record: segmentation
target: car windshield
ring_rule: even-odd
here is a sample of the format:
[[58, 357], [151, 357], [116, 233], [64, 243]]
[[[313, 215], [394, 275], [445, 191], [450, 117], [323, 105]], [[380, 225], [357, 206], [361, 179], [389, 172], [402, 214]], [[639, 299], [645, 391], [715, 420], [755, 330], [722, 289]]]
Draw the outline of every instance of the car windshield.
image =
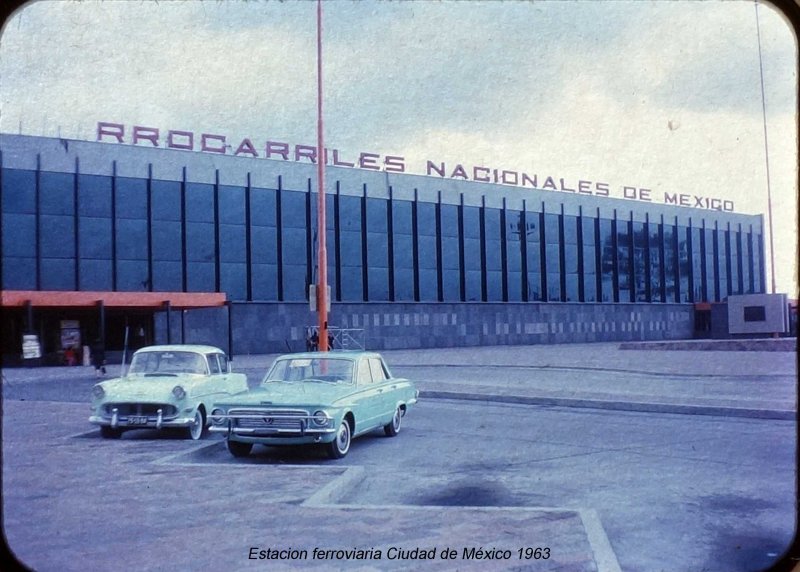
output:
[[353, 362], [347, 359], [335, 358], [285, 358], [277, 360], [262, 383], [278, 382], [352, 383], [353, 369]]
[[132, 360], [128, 375], [152, 375], [203, 374], [207, 374], [205, 359], [197, 353], [185, 351], [149, 351], [136, 353]]

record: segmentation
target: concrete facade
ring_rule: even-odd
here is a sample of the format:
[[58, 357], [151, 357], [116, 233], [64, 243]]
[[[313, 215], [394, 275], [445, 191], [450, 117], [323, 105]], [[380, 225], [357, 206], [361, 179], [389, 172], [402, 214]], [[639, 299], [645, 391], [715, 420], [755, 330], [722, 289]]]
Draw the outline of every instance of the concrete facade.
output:
[[[689, 304], [619, 304], [443, 303], [384, 304], [380, 303], [343, 303], [334, 306], [329, 321], [331, 326], [363, 330], [366, 348], [373, 350], [504, 345], [548, 344], [574, 342], [666, 340], [687, 339], [693, 336], [693, 306]], [[156, 343], [177, 342], [208, 343], [229, 348], [228, 329], [229, 314], [232, 325], [231, 338], [233, 355], [255, 354], [305, 350], [306, 327], [314, 325], [316, 317], [305, 303], [234, 303], [226, 308], [200, 309], [171, 313], [169, 317], [170, 335], [167, 339], [167, 316], [164, 311], [156, 315]]]

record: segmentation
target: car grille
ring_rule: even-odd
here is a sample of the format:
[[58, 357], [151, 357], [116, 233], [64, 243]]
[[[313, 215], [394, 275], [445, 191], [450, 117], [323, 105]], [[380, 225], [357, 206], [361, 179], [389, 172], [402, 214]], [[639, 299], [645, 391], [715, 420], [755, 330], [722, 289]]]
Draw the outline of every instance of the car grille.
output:
[[308, 423], [308, 412], [304, 410], [269, 410], [253, 409], [251, 410], [237, 409], [229, 411], [229, 415], [235, 419], [234, 427], [252, 429], [275, 430], [281, 429], [286, 430], [301, 431]]
[[120, 417], [137, 416], [157, 416], [159, 408], [162, 410], [162, 418], [167, 418], [176, 416], [178, 412], [176, 406], [169, 404], [139, 403], [110, 403], [104, 405], [104, 414], [110, 417], [113, 413], [113, 409], [117, 408], [117, 412]]

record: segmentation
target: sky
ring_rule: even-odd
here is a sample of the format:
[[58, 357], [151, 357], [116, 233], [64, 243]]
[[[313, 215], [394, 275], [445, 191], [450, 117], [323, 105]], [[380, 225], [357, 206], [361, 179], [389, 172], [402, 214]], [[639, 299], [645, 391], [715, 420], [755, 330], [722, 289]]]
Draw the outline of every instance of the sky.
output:
[[[323, 2], [325, 144], [349, 160], [363, 152], [404, 157], [408, 173], [425, 175], [427, 160], [467, 169], [478, 166], [609, 184], [610, 195], [621, 199], [623, 186], [648, 189], [653, 202], [664, 202], [665, 193], [732, 201], [736, 212], [766, 215], [768, 190], [772, 197], [777, 291], [798, 298], [797, 43], [791, 27], [779, 11], [767, 3], [683, 0], [551, 1], [332, 1]], [[0, 131], [95, 141], [97, 121], [224, 135], [235, 145], [247, 137], [260, 149], [267, 140], [316, 145], [316, 3], [293, 1], [150, 1], [42, 0], [24, 5], [5, 23], [0, 36]], [[772, 273], [767, 250], [767, 287]]]

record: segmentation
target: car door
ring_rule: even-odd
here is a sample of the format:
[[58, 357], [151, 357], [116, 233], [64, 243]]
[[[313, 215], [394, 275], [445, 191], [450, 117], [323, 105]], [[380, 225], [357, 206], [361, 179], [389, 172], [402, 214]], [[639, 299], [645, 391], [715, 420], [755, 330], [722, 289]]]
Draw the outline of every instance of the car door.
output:
[[381, 424], [383, 410], [384, 406], [382, 400], [383, 388], [374, 383], [368, 360], [365, 358], [360, 358], [357, 363], [356, 379], [357, 381], [357, 404], [355, 413], [356, 417], [356, 433], [361, 433], [373, 429]]
[[397, 406], [399, 395], [396, 384], [388, 377], [388, 372], [384, 366], [381, 359], [377, 357], [370, 357], [368, 360], [373, 381], [379, 396], [381, 407], [381, 414], [382, 425], [388, 423], [391, 419]]

